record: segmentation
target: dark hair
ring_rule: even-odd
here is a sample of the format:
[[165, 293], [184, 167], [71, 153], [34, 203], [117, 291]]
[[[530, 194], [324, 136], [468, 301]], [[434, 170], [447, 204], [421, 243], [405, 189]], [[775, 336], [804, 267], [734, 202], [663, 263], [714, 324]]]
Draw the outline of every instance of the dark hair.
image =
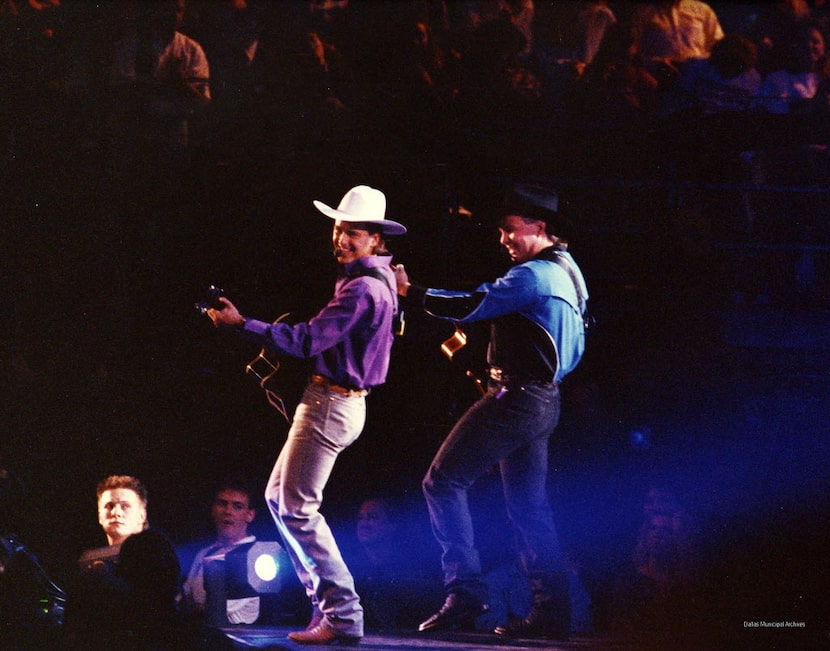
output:
[[253, 508], [254, 502], [259, 493], [254, 490], [249, 481], [241, 477], [226, 477], [218, 482], [213, 493], [214, 497], [220, 492], [224, 490], [231, 490], [245, 494], [247, 496], [250, 508]]
[[826, 77], [827, 54], [828, 38], [825, 30], [821, 22], [814, 19], [807, 19], [798, 22], [790, 35], [789, 44], [789, 53], [788, 64], [785, 69], [792, 73], [796, 73], [801, 72], [800, 49], [803, 45], [811, 32], [816, 32], [820, 34], [825, 46], [825, 54], [818, 63], [817, 68]]
[[757, 47], [753, 41], [744, 34], [736, 33], [731, 33], [715, 43], [712, 48], [709, 61], [725, 79], [731, 79], [752, 69], [757, 65], [758, 57]]
[[379, 236], [378, 243], [373, 252], [376, 255], [390, 255], [383, 230], [381, 225], [371, 222], [353, 222], [352, 225], [356, 228], [367, 231], [371, 235], [377, 234]]

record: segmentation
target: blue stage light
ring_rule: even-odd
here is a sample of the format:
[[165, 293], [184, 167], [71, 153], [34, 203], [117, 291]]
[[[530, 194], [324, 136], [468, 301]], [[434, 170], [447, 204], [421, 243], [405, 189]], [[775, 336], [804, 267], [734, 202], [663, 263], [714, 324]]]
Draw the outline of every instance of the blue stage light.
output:
[[652, 431], [650, 427], [646, 426], [640, 426], [634, 428], [629, 431], [629, 443], [634, 450], [641, 451], [645, 451], [651, 448], [652, 442]]

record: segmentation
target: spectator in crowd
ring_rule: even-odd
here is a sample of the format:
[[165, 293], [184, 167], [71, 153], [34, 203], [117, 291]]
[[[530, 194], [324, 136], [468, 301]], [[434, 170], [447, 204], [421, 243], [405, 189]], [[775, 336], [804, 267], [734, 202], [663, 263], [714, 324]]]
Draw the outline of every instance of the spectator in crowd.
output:
[[617, 17], [606, 0], [577, 0], [566, 3], [544, 3], [537, 7], [534, 29], [534, 53], [543, 69], [548, 69], [558, 62], [569, 61], [580, 62], [580, 71], [594, 59], [609, 28], [617, 22]]
[[536, 9], [533, 0], [465, 0], [456, 8], [457, 18], [456, 30], [464, 34], [459, 40], [463, 42], [469, 42], [470, 38], [483, 26], [489, 22], [494, 21], [505, 20], [514, 26], [524, 39], [520, 53], [521, 57], [527, 57], [533, 49], [533, 32]]
[[713, 46], [710, 57], [701, 59], [690, 59], [682, 70], [678, 84], [681, 106], [685, 103], [698, 113], [704, 115], [728, 111], [745, 112], [751, 110], [760, 92], [762, 79], [757, 67], [758, 55], [756, 46], [749, 37], [738, 33], [728, 34]]
[[748, 33], [758, 48], [758, 68], [762, 76], [785, 67], [790, 42], [798, 24], [810, 18], [811, 14], [811, 8], [806, 0], [777, 0], [773, 2], [757, 3], [758, 7], [757, 15], [754, 20]]
[[612, 634], [621, 640], [667, 644], [687, 626], [694, 626], [701, 588], [700, 563], [696, 533], [693, 522], [672, 491], [656, 484], [651, 487], [644, 498], [640, 529], [632, 554], [630, 567], [618, 576], [615, 584], [612, 607]]
[[3, 0], [0, 4], [0, 93], [4, 99], [0, 103], [0, 171], [13, 169], [20, 174], [19, 180], [25, 183], [59, 171], [59, 167], [53, 166], [67, 137], [62, 119], [67, 107], [65, 89], [67, 62], [67, 44], [66, 13], [58, 0]]
[[[248, 533], [248, 528], [255, 518], [256, 512], [252, 505], [253, 494], [244, 481], [232, 479], [221, 484], [215, 492], [211, 508], [211, 518], [216, 531], [216, 539], [214, 543], [200, 550], [195, 557], [183, 586], [183, 595], [184, 609], [190, 613], [204, 613], [207, 596], [204, 581], [204, 566], [207, 559], [223, 558], [226, 553], [241, 546], [255, 542], [256, 537]], [[260, 614], [259, 596], [228, 600], [226, 610], [229, 623], [253, 623]]]
[[522, 33], [505, 17], [484, 22], [474, 33], [472, 41], [463, 61], [458, 96], [455, 104], [460, 149], [469, 155], [471, 167], [465, 172], [476, 177], [481, 166], [512, 169], [526, 163], [525, 155], [539, 151], [539, 126], [550, 114], [540, 76], [535, 65], [520, 56], [526, 43]]
[[118, 545], [117, 560], [109, 563], [95, 563], [88, 565], [71, 585], [67, 595], [62, 635], [63, 647], [69, 651], [92, 651], [118, 649], [129, 651], [170, 651], [195, 648], [222, 649], [221, 640], [198, 628], [190, 627], [181, 619], [176, 605], [179, 597], [180, 565], [175, 549], [165, 534], [147, 526], [147, 489], [135, 476], [113, 475], [101, 481], [96, 489], [99, 507], [99, 521], [104, 528], [111, 546]]
[[576, 24], [577, 28], [575, 42], [576, 46], [575, 55], [576, 59], [587, 65], [593, 61], [609, 28], [618, 21], [616, 17], [606, 0], [599, 0], [595, 1], [583, 1], [578, 3], [579, 7]]
[[[665, 155], [685, 164], [684, 172], [697, 179], [724, 182], [744, 183], [751, 178], [753, 161], [752, 150], [758, 146], [759, 133], [757, 120], [750, 114], [761, 92], [762, 78], [756, 67], [758, 58], [756, 46], [749, 37], [739, 33], [730, 33], [713, 46], [711, 56], [703, 59], [691, 59], [683, 66], [678, 83], [663, 109], [670, 116], [671, 138], [673, 151], [666, 147]], [[749, 220], [747, 197], [743, 197], [739, 213]], [[721, 196], [712, 199], [723, 201]]]
[[615, 23], [608, 30], [596, 55], [580, 77], [568, 91], [568, 105], [571, 118], [581, 123], [596, 126], [622, 126], [632, 118], [641, 123], [655, 117], [658, 105], [658, 81], [643, 63], [639, 42], [633, 29], [623, 23]]
[[114, 94], [114, 108], [110, 117], [112, 155], [114, 160], [125, 159], [133, 164], [130, 173], [151, 172], [155, 178], [166, 178], [170, 170], [185, 162], [190, 140], [190, 124], [196, 113], [210, 102], [210, 75], [207, 57], [199, 43], [179, 31], [185, 8], [185, 0], [155, 0], [128, 4], [129, 10], [123, 17], [125, 31], [115, 45], [113, 67], [112, 90]]
[[[825, 32], [818, 21], [808, 20], [798, 24], [794, 32], [785, 68], [770, 73], [764, 78], [757, 104], [758, 111], [768, 114], [770, 136], [754, 154], [754, 161], [764, 182], [789, 186], [824, 184], [826, 177], [826, 159], [824, 148], [828, 140], [823, 111], [818, 110], [826, 100], [826, 87], [828, 83], [828, 61]], [[779, 241], [797, 244], [812, 243], [818, 234], [826, 231], [824, 215], [825, 198], [821, 195], [797, 194], [784, 203], [762, 194], [755, 203], [759, 231]], [[819, 290], [819, 274], [814, 251], [807, 249], [798, 252], [795, 261], [780, 257], [772, 265], [768, 265], [764, 274], [770, 287], [770, 295], [784, 294], [790, 291], [789, 287], [780, 287], [781, 280], [796, 288], [799, 300], [811, 302]]]
[[827, 59], [825, 34], [818, 23], [813, 21], [807, 21], [800, 24], [794, 33], [790, 45], [789, 55], [782, 69], [771, 72], [764, 77], [757, 105], [758, 109], [774, 114], [805, 113], [809, 111], [810, 101], [815, 95], [820, 83], [827, 77]]
[[130, 536], [143, 530], [148, 527], [147, 507], [147, 490], [143, 483], [134, 477], [123, 475], [111, 475], [100, 482], [96, 489], [98, 509], [98, 520], [106, 536], [109, 545], [120, 545]]
[[393, 498], [377, 497], [366, 499], [360, 504], [355, 531], [358, 544], [357, 554], [352, 564], [356, 587], [364, 609], [365, 625], [369, 631], [388, 631], [412, 629], [429, 614], [432, 606], [441, 593], [439, 578], [428, 575], [424, 570], [426, 560], [421, 543], [415, 544], [416, 531], [407, 521], [401, 506]]
[[656, 2], [648, 2], [636, 8], [632, 18], [632, 24], [637, 34], [644, 61], [663, 84], [674, 83], [679, 67], [690, 58], [704, 58], [708, 57], [714, 44], [723, 37], [724, 33], [715, 11], [706, 3], [700, 0], [660, 0]]

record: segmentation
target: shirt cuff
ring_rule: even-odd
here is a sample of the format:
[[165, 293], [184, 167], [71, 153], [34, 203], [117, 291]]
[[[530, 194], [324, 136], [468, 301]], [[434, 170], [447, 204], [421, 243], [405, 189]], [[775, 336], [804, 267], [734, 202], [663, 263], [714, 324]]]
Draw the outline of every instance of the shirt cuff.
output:
[[414, 283], [410, 283], [405, 300], [409, 302], [423, 306], [425, 298], [428, 288]]
[[263, 340], [268, 338], [268, 331], [270, 327], [269, 323], [263, 322], [255, 319], [247, 318], [243, 324], [238, 329], [238, 331], [244, 338], [253, 342], [262, 344]]

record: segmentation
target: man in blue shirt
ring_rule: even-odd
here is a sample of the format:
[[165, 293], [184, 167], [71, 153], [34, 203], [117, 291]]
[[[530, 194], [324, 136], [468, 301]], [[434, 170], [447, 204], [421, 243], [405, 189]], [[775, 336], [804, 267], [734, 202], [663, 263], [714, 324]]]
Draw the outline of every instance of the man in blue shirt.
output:
[[381, 191], [362, 185], [348, 191], [336, 210], [316, 200], [314, 206], [334, 221], [332, 241], [340, 269], [333, 297], [314, 318], [293, 326], [281, 322], [272, 324], [243, 317], [231, 302], [222, 297], [223, 308], [206, 310], [216, 325], [235, 327], [242, 336], [277, 354], [310, 360], [312, 376], [294, 416], [287, 440], [275, 464], [266, 489], [266, 501], [302, 584], [311, 598], [315, 614], [306, 630], [289, 633], [289, 639], [302, 644], [322, 644], [357, 641], [363, 634], [363, 611], [354, 587], [354, 582], [320, 509], [324, 489], [338, 455], [358, 438], [364, 426], [368, 390], [385, 382], [393, 338], [393, 320], [397, 311], [396, 283], [384, 237], [405, 234], [405, 226], [385, 218], [386, 198]]
[[567, 249], [556, 195], [542, 187], [524, 184], [513, 187], [501, 209], [500, 241], [514, 265], [496, 282], [482, 284], [472, 293], [423, 288], [411, 283], [402, 264], [395, 269], [399, 293], [421, 303], [429, 314], [461, 325], [486, 319], [492, 325], [488, 353], [489, 378], [486, 393], [460, 418], [438, 451], [422, 483], [434, 533], [441, 546], [446, 600], [440, 610], [419, 625], [420, 632], [463, 627], [488, 610], [488, 598], [467, 500], [468, 489], [492, 466], [499, 465], [509, 517], [515, 529], [522, 567], [531, 584], [533, 603], [530, 613], [522, 619], [498, 627], [495, 632], [503, 636], [567, 639], [570, 619], [567, 574], [546, 491], [548, 442], [560, 417], [559, 383], [579, 362], [584, 351], [584, 312], [588, 295], [583, 276]]

